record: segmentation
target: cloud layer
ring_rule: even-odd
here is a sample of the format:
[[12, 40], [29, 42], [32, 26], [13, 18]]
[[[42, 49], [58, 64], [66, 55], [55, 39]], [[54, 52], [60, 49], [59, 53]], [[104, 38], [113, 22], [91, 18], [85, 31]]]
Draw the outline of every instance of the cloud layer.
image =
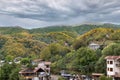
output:
[[[15, 25], [15, 24], [7, 20], [7, 18], [11, 18], [11, 20], [16, 21], [19, 25], [26, 24], [22, 26], [26, 26], [30, 23], [28, 22], [35, 22], [34, 25], [31, 24], [31, 26], [38, 26], [40, 23], [41, 25], [41, 26], [61, 24], [75, 24], [85, 22], [108, 22], [119, 23], [120, 21], [120, 5], [119, 0], [0, 0], [0, 25], [5, 25], [5, 21], [4, 23], [2, 20], [6, 20], [6, 23], [8, 25]], [[27, 20], [26, 23], [22, 21]], [[74, 23], [71, 23], [72, 22]]]

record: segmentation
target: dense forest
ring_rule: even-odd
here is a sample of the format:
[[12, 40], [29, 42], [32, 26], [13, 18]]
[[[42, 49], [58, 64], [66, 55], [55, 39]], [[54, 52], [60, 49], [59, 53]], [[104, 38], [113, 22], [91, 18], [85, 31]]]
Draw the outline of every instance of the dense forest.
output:
[[[10, 74], [4, 74], [0, 76], [0, 80], [17, 80], [12, 77], [13, 76], [18, 74], [15, 74], [15, 71], [18, 72], [20, 68], [18, 65], [25, 65], [30, 66], [30, 61], [36, 59], [41, 59], [52, 62], [51, 69], [52, 67], [52, 73], [56, 74], [60, 73], [60, 70], [65, 70], [69, 72], [70, 73], [77, 73], [89, 75], [93, 72], [96, 72], [105, 73], [106, 69], [106, 63], [104, 58], [108, 55], [120, 55], [120, 25], [108, 24], [95, 25], [91, 24], [83, 24], [85, 25], [69, 26], [57, 26], [34, 29], [24, 29], [18, 26], [14, 27], [0, 27], [0, 60], [5, 60], [6, 63], [9, 62], [13, 62], [14, 58], [21, 57], [21, 64], [13, 64], [13, 65], [6, 67], [10, 64], [5, 64], [5, 66], [0, 69], [0, 70], [3, 74], [5, 72], [5, 68], [9, 69], [7, 73], [12, 73]], [[94, 43], [92, 42], [99, 44], [100, 48], [96, 50], [91, 49], [88, 47], [90, 43]], [[16, 65], [17, 68], [15, 69], [12, 67]], [[3, 75], [7, 75], [7, 79], [5, 76]]]

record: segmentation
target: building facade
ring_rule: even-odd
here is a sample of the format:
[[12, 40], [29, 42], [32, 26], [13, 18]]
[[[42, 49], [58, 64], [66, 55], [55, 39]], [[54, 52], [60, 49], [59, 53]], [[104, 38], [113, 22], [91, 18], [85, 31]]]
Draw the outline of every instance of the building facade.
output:
[[100, 48], [100, 45], [95, 43], [90, 43], [89, 46], [90, 49], [96, 50]]
[[41, 61], [43, 60], [40, 61], [34, 64], [38, 66], [34, 68], [26, 68], [20, 71], [19, 73], [21, 76], [22, 77], [26, 80], [50, 80], [50, 66], [51, 62]]
[[107, 76], [109, 77], [113, 77], [113, 80], [120, 80], [120, 56], [107, 56], [106, 58], [105, 56], [107, 67], [106, 72], [107, 70]]

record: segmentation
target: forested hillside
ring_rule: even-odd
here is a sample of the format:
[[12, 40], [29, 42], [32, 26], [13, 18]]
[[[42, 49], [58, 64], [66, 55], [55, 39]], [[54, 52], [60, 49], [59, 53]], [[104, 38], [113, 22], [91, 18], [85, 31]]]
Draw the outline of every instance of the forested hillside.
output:
[[119, 28], [120, 26], [120, 25], [108, 24], [96, 24], [98, 25], [90, 24], [83, 24], [83, 25], [69, 26], [51, 26], [44, 28], [39, 28], [30, 30], [31, 33], [42, 33], [53, 32], [64, 31], [68, 31], [75, 32], [79, 34], [82, 34], [92, 29], [101, 27], [105, 28], [103, 27], [110, 28]]
[[[0, 30], [0, 60], [4, 60], [7, 62], [12, 62], [15, 58], [19, 57], [23, 58], [21, 60], [21, 65], [29, 65], [29, 61], [36, 59], [40, 59], [40, 58], [47, 61], [51, 61], [52, 63], [51, 68], [52, 66], [52, 72], [55, 73], [59, 73], [61, 69], [62, 70], [67, 70], [71, 73], [73, 73], [80, 72], [80, 73], [89, 75], [90, 74], [93, 72], [101, 72], [105, 73], [105, 62], [104, 57], [108, 55], [120, 55], [120, 27], [117, 25], [108, 24], [98, 25], [90, 25], [86, 24], [88, 25], [72, 26], [66, 26], [54, 27], [50, 27], [35, 29], [27, 30], [29, 29], [24, 29], [20, 27], [1, 27]], [[94, 43], [92, 42], [99, 44], [100, 46], [100, 48], [96, 50], [93, 50], [88, 47], [90, 43]], [[1, 75], [0, 78], [1, 80]]]

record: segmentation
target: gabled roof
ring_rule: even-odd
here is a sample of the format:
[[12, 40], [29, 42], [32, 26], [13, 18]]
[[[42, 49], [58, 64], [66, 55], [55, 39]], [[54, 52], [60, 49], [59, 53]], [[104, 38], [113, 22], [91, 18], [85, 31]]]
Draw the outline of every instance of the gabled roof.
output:
[[45, 73], [45, 70], [44, 69], [40, 67], [36, 67], [34, 70], [34, 72], [38, 72], [36, 71], [41, 70], [43, 72], [44, 71]]
[[120, 56], [106, 56], [105, 59], [111, 59], [116, 60], [120, 59]]
[[52, 63], [50, 62], [45, 62], [45, 65], [50, 65]]
[[37, 60], [33, 60], [33, 62], [40, 62], [44, 60], [41, 59], [35, 59]]
[[93, 43], [88, 44], [91, 45], [100, 45], [96, 43], [91, 42]]
[[19, 72], [20, 74], [25, 73], [34, 73], [34, 69], [32, 68], [27, 68], [23, 70], [22, 70]]
[[105, 74], [102, 73], [92, 73], [92, 76], [101, 76]]
[[36, 67], [38, 68], [33, 69], [35, 68], [27, 68], [23, 70], [22, 70], [19, 72], [20, 74], [25, 73], [35, 73], [41, 69], [41, 71], [44, 71], [45, 73], [45, 70], [41, 68]]

